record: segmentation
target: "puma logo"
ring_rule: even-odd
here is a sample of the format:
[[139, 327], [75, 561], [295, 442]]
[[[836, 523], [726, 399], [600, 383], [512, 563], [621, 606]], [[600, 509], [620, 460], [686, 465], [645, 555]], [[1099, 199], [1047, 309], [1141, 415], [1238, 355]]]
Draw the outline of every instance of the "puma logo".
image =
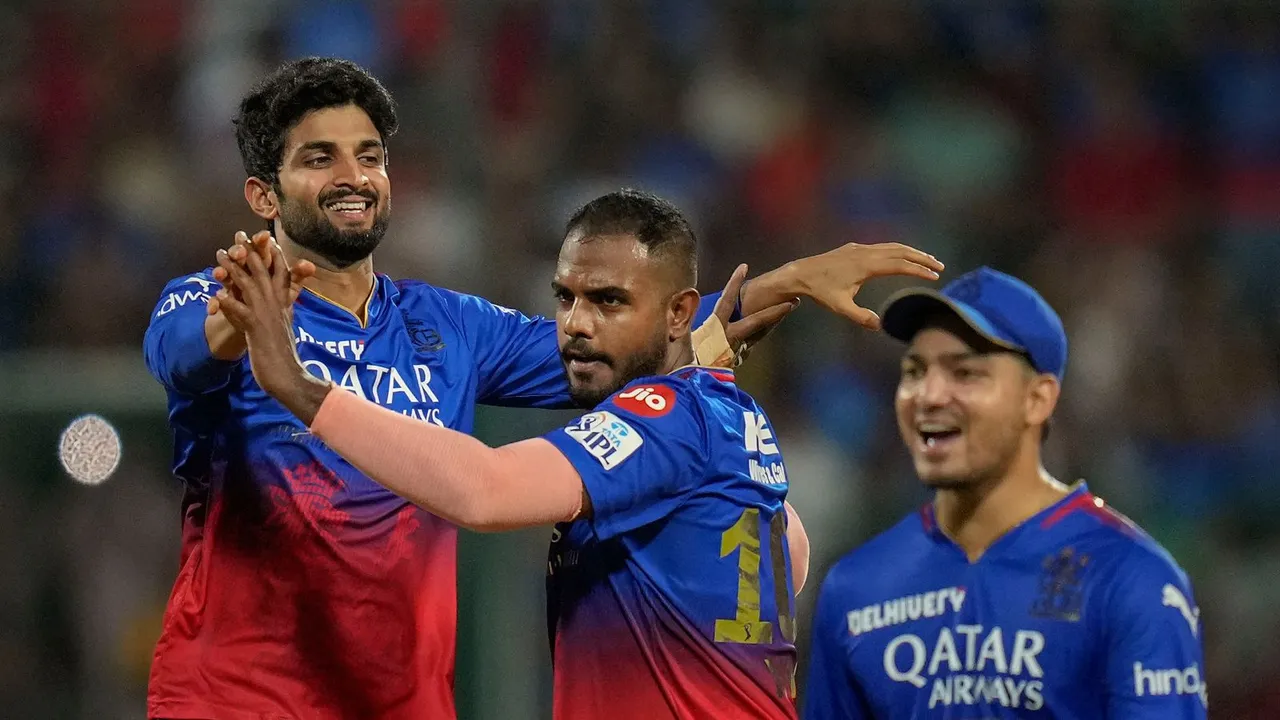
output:
[[1184, 594], [1176, 587], [1171, 584], [1165, 584], [1162, 593], [1162, 605], [1178, 610], [1184, 617], [1189, 625], [1193, 634], [1198, 636], [1199, 608], [1193, 609]]

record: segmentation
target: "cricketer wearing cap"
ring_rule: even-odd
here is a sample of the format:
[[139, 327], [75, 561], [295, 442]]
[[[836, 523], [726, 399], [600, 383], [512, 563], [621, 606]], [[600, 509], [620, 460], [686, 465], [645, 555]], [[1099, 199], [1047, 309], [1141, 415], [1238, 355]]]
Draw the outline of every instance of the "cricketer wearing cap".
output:
[[921, 480], [936, 491], [933, 501], [839, 561], [828, 573], [818, 598], [804, 716], [810, 720], [865, 718], [1043, 718], [1119, 720], [1205, 718], [1208, 710], [1198, 613], [1188, 578], [1162, 547], [1080, 484], [1066, 488], [1043, 470], [1040, 451], [1044, 429], [1057, 401], [1067, 356], [1067, 342], [1060, 318], [1030, 286], [1010, 276], [984, 267], [950, 282], [942, 291], [908, 290], [891, 299], [882, 313], [884, 331], [907, 344], [895, 401], [898, 426]]

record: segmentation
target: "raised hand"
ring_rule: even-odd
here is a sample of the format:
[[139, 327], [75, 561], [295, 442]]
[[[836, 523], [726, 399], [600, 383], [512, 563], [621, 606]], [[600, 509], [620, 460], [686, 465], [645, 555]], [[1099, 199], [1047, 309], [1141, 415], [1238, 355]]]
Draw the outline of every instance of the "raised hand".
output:
[[219, 268], [225, 272], [229, 283], [216, 294], [222, 311], [232, 326], [244, 334], [247, 342], [251, 368], [258, 385], [309, 424], [330, 386], [309, 375], [303, 367], [296, 353], [292, 325], [292, 302], [290, 290], [293, 274], [285, 263], [281, 249], [275, 244], [268, 249], [270, 256], [270, 270], [259, 252], [248, 252], [243, 264], [232, 259], [230, 250], [218, 250], [217, 257]]
[[701, 364], [726, 367], [733, 367], [741, 363], [752, 346], [768, 335], [798, 304], [798, 298], [789, 299], [741, 317], [738, 321], [730, 322], [748, 271], [746, 264], [742, 264], [737, 267], [724, 288], [710, 318], [699, 328], [694, 337], [695, 350]]
[[867, 329], [876, 330], [880, 329], [880, 319], [876, 313], [857, 304], [854, 299], [864, 283], [871, 278], [891, 276], [908, 276], [930, 281], [937, 280], [945, 266], [931, 255], [900, 243], [887, 243], [867, 245], [850, 243], [825, 253], [793, 261], [782, 269], [792, 272], [791, 284], [795, 294], [811, 298], [822, 307], [847, 318]]
[[[279, 250], [279, 245], [267, 230], [261, 230], [250, 239], [243, 231], [236, 233], [233, 244], [225, 251], [229, 259], [243, 267], [247, 267], [248, 258], [252, 254], [257, 254], [269, 272], [274, 269], [274, 263], [277, 256], [284, 262], [282, 253], [273, 253], [273, 248]], [[314, 264], [306, 260], [301, 260], [294, 263], [290, 269], [291, 275], [287, 293], [281, 300], [290, 305], [297, 299], [302, 287], [301, 283], [316, 272]], [[227, 269], [220, 265], [211, 272], [216, 279], [235, 296], [238, 292]], [[208, 304], [208, 315], [215, 315], [221, 307], [221, 301], [215, 296]]]

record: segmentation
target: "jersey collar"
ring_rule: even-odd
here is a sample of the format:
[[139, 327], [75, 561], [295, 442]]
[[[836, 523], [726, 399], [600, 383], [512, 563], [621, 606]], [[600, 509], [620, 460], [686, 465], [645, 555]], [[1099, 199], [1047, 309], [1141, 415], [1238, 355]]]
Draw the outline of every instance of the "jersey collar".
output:
[[687, 380], [699, 372], [704, 372], [710, 375], [715, 379], [724, 382], [732, 384], [736, 384], [736, 378], [733, 370], [725, 368], [696, 365], [691, 364], [679, 368], [668, 374], [679, 378]]
[[305, 287], [300, 299], [303, 303], [322, 315], [346, 323], [356, 322], [363, 330], [373, 325], [388, 305], [393, 303], [398, 296], [398, 291], [391, 280], [385, 275], [375, 273], [372, 291], [365, 304], [363, 319], [322, 294]]
[[[1000, 549], [1013, 545], [1024, 534], [1048, 529], [1076, 510], [1102, 506], [1102, 500], [1090, 493], [1086, 482], [1081, 480], [1072, 485], [1068, 494], [1011, 529], [993, 543], [982, 556], [982, 558], [998, 553]], [[929, 501], [920, 508], [919, 515], [922, 529], [928, 537], [934, 541], [952, 547], [963, 556], [963, 551], [938, 525], [933, 502]]]

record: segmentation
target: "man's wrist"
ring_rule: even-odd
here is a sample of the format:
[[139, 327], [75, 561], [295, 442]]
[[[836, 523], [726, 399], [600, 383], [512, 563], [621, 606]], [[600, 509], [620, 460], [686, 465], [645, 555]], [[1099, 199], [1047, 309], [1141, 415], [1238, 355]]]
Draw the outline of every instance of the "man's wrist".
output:
[[334, 385], [330, 382], [322, 380], [299, 368], [299, 373], [284, 391], [270, 393], [309, 428], [312, 424], [325, 400], [334, 389]]
[[223, 361], [235, 361], [243, 358], [247, 350], [247, 342], [244, 334], [234, 328], [220, 311], [214, 315], [206, 317], [204, 325], [205, 338], [212, 358]]
[[741, 292], [741, 313], [745, 316], [783, 302], [810, 295], [810, 288], [805, 277], [803, 264], [806, 258], [790, 261], [743, 284]]

